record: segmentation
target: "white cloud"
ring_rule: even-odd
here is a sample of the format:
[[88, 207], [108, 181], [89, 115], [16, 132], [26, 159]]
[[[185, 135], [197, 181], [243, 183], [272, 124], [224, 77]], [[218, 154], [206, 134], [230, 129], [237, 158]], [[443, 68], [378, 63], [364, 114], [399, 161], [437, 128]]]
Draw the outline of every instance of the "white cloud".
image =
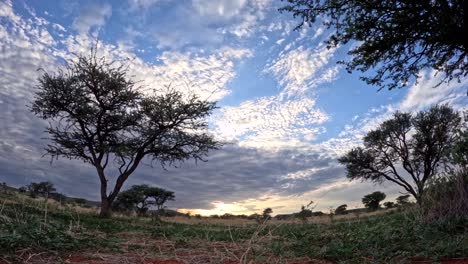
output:
[[465, 78], [462, 82], [453, 81], [449, 83], [443, 83], [439, 86], [435, 87], [440, 81], [440, 77], [435, 75], [435, 71], [424, 71], [420, 74], [421, 77], [416, 84], [412, 85], [404, 99], [400, 104], [399, 107], [402, 111], [417, 111], [436, 104], [447, 103], [457, 106], [456, 104], [460, 101], [467, 98], [466, 94], [466, 90], [468, 86], [468, 79]]
[[261, 148], [268, 148], [289, 147], [314, 140], [317, 134], [323, 132], [323, 129], [315, 126], [321, 124], [327, 120], [328, 116], [321, 111], [315, 108], [315, 103], [314, 99], [308, 98], [304, 98], [296, 100], [282, 100], [278, 97], [264, 97], [257, 100], [243, 102], [238, 107], [222, 107], [220, 118], [216, 120], [216, 134], [223, 138], [231, 140], [241, 140], [240, 145], [245, 146]]
[[300, 47], [281, 56], [265, 69], [265, 73], [271, 72], [277, 79], [283, 89], [276, 96], [262, 97], [255, 100], [248, 100], [235, 107], [224, 107], [215, 121], [216, 132], [220, 137], [231, 140], [237, 140], [241, 146], [255, 147], [265, 149], [274, 149], [311, 144], [318, 135], [325, 132], [325, 127], [319, 126], [328, 120], [329, 116], [316, 106], [316, 97], [312, 88], [321, 83], [328, 82], [334, 79], [336, 74], [336, 66], [326, 67], [333, 54], [334, 50], [330, 50], [322, 46], [313, 50]]
[[192, 3], [193, 6], [200, 16], [205, 16], [225, 19], [229, 19], [234, 16], [239, 15], [239, 14], [246, 4], [247, 0], [193, 0]]
[[316, 86], [321, 83], [326, 82], [331, 82], [335, 77], [337, 73], [337, 67], [335, 66], [327, 68], [323, 67], [328, 64], [336, 49], [327, 49], [325, 45], [321, 45], [314, 50], [310, 49], [306, 49], [301, 46], [284, 54], [280, 55], [279, 59], [272, 63], [272, 65], [268, 67], [268, 70], [274, 74], [279, 80], [280, 84], [284, 86], [288, 95], [305, 92], [311, 88]]
[[[106, 57], [111, 60], [121, 61], [128, 64], [129, 74], [134, 80], [138, 81], [144, 91], [151, 93], [154, 89], [159, 90], [163, 90], [168, 86], [187, 92], [198, 94], [203, 99], [216, 101], [231, 93], [227, 86], [235, 76], [234, 68], [235, 62], [251, 55], [250, 50], [226, 47], [215, 50], [212, 54], [186, 53], [171, 51], [166, 51], [156, 58], [156, 63], [152, 64], [148, 63], [137, 56], [129, 49], [125, 46], [117, 46], [100, 42], [98, 46], [98, 55]], [[86, 54], [94, 43], [93, 39], [87, 36], [81, 35], [77, 36], [70, 36], [64, 42], [68, 50], [62, 52], [61, 56], [70, 58], [70, 53]]]
[[133, 12], [137, 11], [141, 11], [145, 12], [146, 11], [160, 2], [162, 1], [160, 0], [128, 0], [129, 7], [129, 11]]
[[79, 16], [74, 19], [72, 27], [80, 33], [88, 33], [92, 29], [96, 27], [101, 27], [105, 25], [107, 19], [111, 16], [112, 12], [112, 7], [108, 4], [104, 4], [100, 5], [95, 3], [87, 6], [81, 9]]

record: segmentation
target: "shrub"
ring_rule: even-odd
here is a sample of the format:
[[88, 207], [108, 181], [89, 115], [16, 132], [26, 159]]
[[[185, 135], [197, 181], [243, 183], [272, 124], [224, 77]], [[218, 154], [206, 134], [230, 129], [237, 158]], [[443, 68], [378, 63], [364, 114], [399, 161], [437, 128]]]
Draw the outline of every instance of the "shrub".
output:
[[453, 218], [461, 218], [468, 217], [468, 168], [464, 168], [454, 171], [451, 175], [433, 180], [428, 187], [427, 193], [423, 196], [421, 208], [423, 215], [425, 221], [430, 222]]
[[339, 215], [346, 214], [347, 214], [347, 204], [345, 204], [338, 206], [335, 210], [335, 214]]
[[387, 201], [389, 202], [386, 202], [382, 205], [386, 206], [384, 207], [388, 209], [396, 207], [395, 203], [393, 202]]
[[362, 202], [365, 206], [367, 208], [370, 210], [376, 210], [380, 208], [380, 202], [386, 198], [386, 196], [383, 192], [377, 191], [370, 194], [366, 195], [362, 198]]

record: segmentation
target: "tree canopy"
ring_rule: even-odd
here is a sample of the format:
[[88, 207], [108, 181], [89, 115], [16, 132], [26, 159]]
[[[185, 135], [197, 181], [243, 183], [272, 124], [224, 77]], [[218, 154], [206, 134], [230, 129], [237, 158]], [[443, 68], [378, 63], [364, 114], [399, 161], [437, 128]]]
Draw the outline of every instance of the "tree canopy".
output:
[[339, 206], [335, 209], [335, 214], [339, 215], [344, 214], [348, 213], [347, 212], [347, 204], [343, 204]]
[[450, 160], [448, 153], [457, 141], [457, 133], [461, 125], [461, 119], [458, 113], [446, 105], [437, 105], [426, 111], [422, 111], [416, 114], [396, 112], [391, 119], [385, 121], [374, 130], [368, 132], [364, 139], [364, 146], [354, 148], [340, 158], [339, 162], [345, 165], [348, 179], [362, 179], [380, 183], [384, 181], [389, 181], [398, 185], [414, 197], [419, 203], [429, 180], [439, 173], [449, 168]]
[[52, 183], [48, 181], [45, 181], [41, 182], [33, 182], [26, 186], [26, 187], [29, 192], [30, 196], [34, 198], [40, 195], [48, 199], [51, 194], [55, 193], [56, 189]]
[[151, 206], [155, 206], [159, 210], [163, 209], [164, 204], [168, 201], [173, 200], [175, 197], [174, 192], [169, 191], [161, 188], [149, 186], [145, 184], [143, 185], [133, 185], [130, 189], [120, 192], [114, 204], [114, 208], [122, 210], [129, 211], [135, 210], [138, 214], [142, 215], [148, 211]]
[[362, 198], [362, 201], [366, 208], [368, 208], [372, 210], [376, 210], [380, 208], [380, 202], [384, 200], [386, 197], [386, 196], [383, 192], [377, 191], [370, 194], [366, 195]]
[[366, 72], [372, 69], [372, 75], [365, 75], [360, 78], [370, 84], [390, 89], [404, 87], [413, 80], [417, 80], [419, 72], [426, 68], [431, 68], [444, 74], [442, 81], [459, 80], [468, 74], [468, 39], [460, 36], [468, 35], [468, 3], [464, 0], [426, 1], [399, 0], [391, 1], [373, 0], [369, 1], [357, 0], [350, 1], [344, 0], [282, 0], [288, 3], [279, 10], [291, 12], [294, 17], [299, 17], [302, 22], [296, 27], [301, 28], [306, 23], [311, 25], [318, 20], [322, 22], [324, 26], [335, 30], [326, 42], [330, 48], [345, 44], [352, 40], [357, 41], [357, 45], [349, 51], [352, 61], [343, 62], [349, 72], [356, 70], [362, 72]]
[[[209, 150], [215, 149], [220, 145], [207, 131], [208, 124], [206, 119], [216, 107], [215, 103], [199, 99], [195, 94], [185, 95], [169, 87], [165, 93], [146, 94], [141, 92], [135, 82], [129, 79], [126, 65], [117, 66], [115, 62], [109, 62], [104, 58], [97, 57], [95, 51], [89, 56], [79, 56], [77, 60], [70, 61], [64, 69], [52, 74], [46, 72], [40, 77], [38, 88], [31, 106], [31, 111], [38, 116], [50, 121], [46, 131], [51, 138], [45, 152], [54, 158], [63, 157], [71, 159], [79, 159], [94, 166], [100, 181], [101, 205], [101, 216], [105, 217], [110, 214], [110, 208], [127, 178], [134, 173], [146, 156], [150, 161], [169, 165], [189, 159], [202, 160]], [[115, 184], [108, 193], [108, 181], [111, 176], [117, 180]]]

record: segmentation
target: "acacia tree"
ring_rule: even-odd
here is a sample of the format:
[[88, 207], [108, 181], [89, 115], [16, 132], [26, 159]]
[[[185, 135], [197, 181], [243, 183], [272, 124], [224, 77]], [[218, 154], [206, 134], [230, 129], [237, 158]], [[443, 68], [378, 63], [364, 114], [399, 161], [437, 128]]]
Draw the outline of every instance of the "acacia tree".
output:
[[40, 183], [33, 182], [28, 185], [27, 186], [27, 190], [28, 190], [31, 197], [34, 198], [40, 195], [44, 197], [46, 201], [47, 201], [51, 194], [55, 194], [56, 190], [53, 184], [53, 183], [46, 181], [43, 182], [38, 182]]
[[420, 205], [422, 196], [427, 186], [428, 181], [439, 173], [448, 169], [450, 158], [448, 154], [453, 145], [457, 142], [457, 131], [460, 127], [461, 121], [459, 114], [447, 105], [437, 105], [426, 111], [422, 111], [416, 114], [398, 112], [394, 114], [392, 118], [384, 122], [376, 129], [369, 132], [364, 138], [364, 146], [354, 148], [338, 160], [346, 166], [347, 177], [352, 180], [356, 179], [369, 180], [379, 183], [389, 181], [398, 185], [414, 197]]
[[410, 203], [409, 199], [410, 195], [401, 195], [396, 198], [397, 206], [406, 206], [410, 204]]
[[339, 206], [334, 210], [335, 212], [335, 214], [339, 215], [346, 214], [347, 212], [347, 204], [343, 204]]
[[[173, 89], [168, 89], [167, 93], [149, 95], [142, 93], [134, 82], [127, 78], [127, 69], [125, 65], [117, 66], [103, 58], [98, 58], [94, 52], [89, 56], [81, 56], [75, 61], [70, 62], [65, 69], [53, 74], [45, 73], [39, 78], [39, 85], [30, 110], [38, 116], [50, 121], [46, 131], [51, 137], [45, 151], [54, 158], [63, 157], [71, 159], [79, 159], [94, 166], [100, 181], [101, 207], [100, 217], [109, 217], [111, 206], [128, 177], [133, 174], [146, 156], [152, 162], [159, 162], [164, 166], [189, 159], [202, 160], [209, 150], [216, 149], [219, 145], [207, 131], [207, 118], [216, 107], [216, 103], [201, 100], [195, 95], [184, 95]], [[109, 192], [109, 180], [112, 175], [115, 180], [115, 184]]]
[[170, 191], [160, 188], [155, 187], [151, 187], [147, 192], [148, 197], [153, 199], [153, 203], [157, 208], [158, 211], [164, 209], [164, 204], [168, 201], [173, 201], [175, 198], [174, 192]]
[[336, 47], [347, 43], [352, 40], [357, 41], [357, 46], [349, 51], [353, 60], [346, 62], [340, 62], [346, 65], [348, 72], [356, 70], [365, 72], [371, 69], [375, 71], [374, 75], [360, 77], [369, 84], [376, 85], [390, 89], [404, 87], [412, 80], [416, 80], [421, 69], [430, 68], [443, 72], [445, 76], [441, 82], [464, 78], [468, 73], [468, 40], [459, 36], [468, 34], [468, 2], [463, 0], [429, 1], [399, 0], [392, 1], [374, 0], [285, 0], [289, 3], [279, 10], [291, 12], [294, 17], [299, 17], [302, 21], [296, 28], [302, 27], [305, 23], [314, 24], [319, 16], [325, 27], [336, 29], [326, 42], [329, 47]]
[[377, 191], [370, 194], [366, 195], [362, 198], [362, 202], [365, 206], [365, 207], [370, 209], [372, 210], [376, 210], [380, 208], [380, 202], [384, 200], [386, 197], [386, 196], [383, 192]]
[[390, 209], [395, 207], [396, 206], [394, 202], [388, 201], [383, 204], [385, 207], [385, 208]]

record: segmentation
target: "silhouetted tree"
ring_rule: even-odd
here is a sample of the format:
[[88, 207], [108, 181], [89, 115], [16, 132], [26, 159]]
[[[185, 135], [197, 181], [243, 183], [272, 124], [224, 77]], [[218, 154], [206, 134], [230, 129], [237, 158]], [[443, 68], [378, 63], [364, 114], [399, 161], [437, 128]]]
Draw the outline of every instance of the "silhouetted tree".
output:
[[338, 206], [334, 211], [335, 214], [339, 215], [346, 214], [347, 212], [347, 204], [343, 204], [343, 205]]
[[409, 199], [410, 195], [402, 195], [396, 198], [397, 206], [405, 206], [410, 204], [410, 203]]
[[[216, 149], [219, 145], [207, 131], [208, 124], [206, 119], [216, 107], [215, 103], [201, 100], [195, 95], [185, 95], [171, 88], [164, 94], [157, 93], [150, 95], [142, 93], [133, 81], [127, 79], [127, 69], [125, 65], [119, 66], [98, 57], [94, 51], [91, 56], [80, 56], [76, 61], [70, 61], [65, 70], [61, 70], [54, 74], [44, 73], [39, 80], [39, 85], [31, 107], [31, 112], [44, 119], [49, 120], [50, 124], [46, 131], [49, 135], [51, 143], [46, 146], [46, 152], [54, 158], [63, 157], [71, 159], [79, 159], [94, 166], [100, 181], [101, 207], [101, 217], [109, 217], [111, 206], [125, 182], [146, 157], [163, 165], [169, 165], [189, 159], [202, 160], [209, 150]], [[108, 191], [109, 176], [116, 176], [116, 183], [109, 193]]]
[[313, 216], [313, 209], [314, 209], [316, 205], [312, 206], [314, 203], [314, 201], [310, 201], [307, 205], [302, 205], [301, 208], [300, 212], [294, 214], [294, 216], [298, 218], [304, 223], [306, 223], [308, 218]]
[[383, 205], [386, 207], [384, 208], [390, 209], [395, 207], [396, 206], [394, 202], [387, 201], [387, 203], [386, 201]]
[[148, 210], [153, 205], [157, 206], [158, 211], [163, 208], [164, 203], [169, 200], [173, 200], [175, 197], [173, 192], [165, 190], [161, 188], [148, 186], [149, 185], [133, 185], [130, 189], [121, 192], [118, 196], [114, 204], [114, 208], [117, 209], [131, 211], [129, 210], [134, 210], [140, 215], [144, 215]]
[[339, 159], [340, 163], [346, 165], [347, 177], [352, 180], [357, 179], [369, 180], [379, 183], [387, 180], [400, 186], [414, 197], [420, 203], [421, 197], [426, 187], [427, 181], [432, 178], [439, 172], [446, 170], [449, 163], [448, 153], [456, 140], [456, 132], [460, 127], [460, 115], [447, 105], [433, 107], [426, 111], [422, 111], [415, 115], [398, 112], [394, 114], [392, 118], [384, 122], [376, 129], [369, 132], [364, 138], [364, 146], [355, 148]]
[[153, 199], [153, 203], [157, 208], [158, 211], [163, 209], [164, 208], [164, 204], [168, 201], [173, 201], [175, 197], [174, 192], [170, 191], [160, 188], [155, 187], [151, 187], [145, 192], [148, 197]]
[[380, 208], [380, 202], [384, 200], [386, 197], [386, 196], [383, 192], [377, 191], [370, 194], [366, 195], [362, 198], [362, 202], [365, 206], [365, 207], [370, 209], [371, 210], [376, 210]]
[[292, 13], [294, 17], [300, 17], [302, 21], [297, 28], [302, 27], [304, 23], [310, 24], [315, 23], [319, 16], [325, 27], [336, 29], [326, 42], [329, 47], [334, 47], [345, 44], [352, 40], [358, 41], [356, 47], [348, 51], [353, 60], [346, 62], [340, 62], [345, 64], [349, 72], [356, 70], [364, 72], [372, 69], [376, 74], [360, 78], [370, 84], [392, 89], [406, 86], [411, 80], [417, 79], [421, 69], [430, 68], [443, 72], [445, 76], [443, 80], [459, 79], [468, 75], [468, 39], [459, 36], [468, 34], [468, 3], [464, 0], [430, 1], [398, 0], [394, 1], [373, 0], [369, 1], [359, 0], [350, 1], [344, 0], [287, 0], [288, 4], [281, 8], [280, 11], [287, 11]]
[[34, 182], [30, 183], [27, 187], [28, 190], [31, 197], [35, 198], [39, 195], [44, 197], [46, 201], [47, 201], [49, 197], [53, 192], [54, 194], [56, 190], [54, 186], [51, 182], [45, 181], [43, 182], [36, 183]]
[[272, 215], [273, 211], [271, 208], [268, 208], [264, 209], [264, 210], [262, 214], [263, 219], [266, 220], [271, 218], [271, 213]]

